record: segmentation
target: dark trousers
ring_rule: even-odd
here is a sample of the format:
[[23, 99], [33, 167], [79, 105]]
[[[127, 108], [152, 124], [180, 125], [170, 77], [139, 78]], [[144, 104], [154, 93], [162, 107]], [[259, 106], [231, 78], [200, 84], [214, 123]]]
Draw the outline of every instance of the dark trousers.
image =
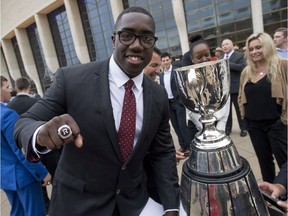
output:
[[275, 177], [275, 168], [273, 160], [276, 159], [279, 168], [287, 162], [287, 125], [283, 125], [281, 121], [272, 120], [262, 121], [256, 121], [246, 120], [248, 130], [250, 137], [252, 143], [259, 162], [260, 167], [263, 180], [272, 183]]
[[190, 147], [191, 140], [189, 134], [189, 132], [186, 121], [186, 109], [183, 104], [179, 100], [173, 99], [174, 100], [170, 100], [170, 119], [173, 127], [175, 131], [178, 138], [179, 144], [182, 148], [185, 148]]
[[[53, 179], [58, 163], [58, 162], [60, 158], [60, 153], [61, 153], [59, 149], [54, 149], [43, 157], [42, 162], [45, 166], [49, 173], [51, 174], [52, 178], [52, 185], [53, 183]], [[50, 202], [50, 199], [49, 199], [46, 186], [43, 186], [42, 188], [43, 194], [46, 210], [47, 211], [48, 211]]]
[[245, 120], [242, 120], [241, 118], [240, 111], [238, 103], [238, 93], [231, 93], [230, 95], [231, 99], [230, 104], [230, 110], [229, 115], [226, 126], [226, 132], [229, 131], [231, 132], [233, 124], [232, 119], [232, 103], [233, 103], [236, 113], [239, 126], [240, 130], [245, 130], [247, 129]]
[[188, 127], [190, 139], [192, 141], [195, 137], [196, 133], [198, 132], [197, 128], [193, 122], [194, 121], [188, 120]]

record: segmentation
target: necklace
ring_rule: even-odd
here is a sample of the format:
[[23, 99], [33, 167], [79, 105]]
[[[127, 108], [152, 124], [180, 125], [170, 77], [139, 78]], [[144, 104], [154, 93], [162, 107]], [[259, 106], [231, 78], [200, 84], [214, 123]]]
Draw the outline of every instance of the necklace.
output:
[[262, 72], [256, 72], [255, 75], [258, 76], [263, 76], [265, 73], [261, 71]]

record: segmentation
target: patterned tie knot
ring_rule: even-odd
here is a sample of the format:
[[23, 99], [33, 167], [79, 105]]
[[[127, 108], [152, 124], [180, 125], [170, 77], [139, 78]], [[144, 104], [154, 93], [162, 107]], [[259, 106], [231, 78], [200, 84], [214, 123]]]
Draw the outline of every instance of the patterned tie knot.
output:
[[134, 84], [133, 80], [130, 79], [126, 82], [125, 87], [126, 92], [128, 90], [132, 90], [132, 88]]

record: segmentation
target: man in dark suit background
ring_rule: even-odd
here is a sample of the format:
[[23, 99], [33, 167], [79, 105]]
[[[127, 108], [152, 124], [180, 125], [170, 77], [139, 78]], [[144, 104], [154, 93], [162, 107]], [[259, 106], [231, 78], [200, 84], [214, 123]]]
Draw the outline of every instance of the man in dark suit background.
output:
[[[31, 88], [31, 84], [29, 79], [24, 77], [20, 77], [22, 78], [18, 78], [15, 82], [15, 85], [17, 94], [12, 101], [9, 102], [7, 106], [12, 109], [16, 111], [18, 115], [22, 115], [24, 113], [34, 105], [38, 100], [30, 95]], [[53, 181], [53, 179], [55, 172], [60, 157], [60, 153], [58, 150], [54, 150], [46, 154], [44, 158], [43, 156], [42, 162], [51, 175]], [[46, 211], [47, 212], [48, 212], [50, 200], [48, 196], [47, 190], [46, 186], [42, 186], [43, 194], [45, 203]], [[20, 149], [23, 146], [19, 146]]]
[[240, 76], [242, 71], [246, 65], [243, 53], [238, 52], [233, 49], [234, 47], [232, 40], [228, 39], [224, 39], [222, 43], [222, 47], [224, 54], [223, 58], [225, 59], [229, 58], [230, 76], [231, 81], [230, 90], [231, 102], [230, 111], [226, 127], [226, 134], [229, 136], [232, 130], [232, 105], [233, 103], [235, 109], [240, 130], [241, 130], [239, 135], [243, 137], [247, 135], [247, 130], [245, 122], [246, 121], [241, 119], [239, 107], [238, 102], [238, 94], [239, 90]]
[[189, 135], [189, 131], [187, 126], [186, 113], [186, 109], [181, 100], [177, 89], [176, 82], [174, 75], [175, 66], [172, 65], [172, 58], [170, 53], [164, 52], [161, 55], [163, 71], [160, 75], [160, 84], [165, 88], [168, 95], [169, 102], [170, 106], [170, 120], [178, 138], [179, 144], [181, 147], [179, 151], [185, 154], [185, 156], [189, 156], [190, 152], [190, 144], [191, 140]]
[[[36, 103], [31, 109], [20, 117], [15, 128], [15, 140], [26, 148], [27, 158], [31, 161], [38, 161], [51, 149], [63, 147], [62, 155], [55, 174], [49, 213], [50, 216], [64, 215], [85, 216], [95, 215], [116, 216], [136, 216], [149, 207], [150, 200], [146, 187], [146, 176], [143, 166], [143, 161], [148, 151], [154, 179], [163, 208], [162, 213], [151, 213], [151, 215], [177, 216], [179, 209], [179, 189], [174, 147], [171, 141], [169, 122], [169, 103], [165, 89], [153, 81], [143, 75], [143, 69], [150, 61], [153, 51], [153, 47], [157, 39], [155, 35], [155, 23], [150, 13], [140, 7], [131, 7], [122, 12], [117, 19], [112, 40], [115, 48], [112, 57], [106, 60], [59, 69], [53, 83], [41, 100]], [[130, 153], [128, 159], [124, 159], [121, 153], [117, 135], [120, 123], [126, 83], [131, 83], [131, 79], [134, 83], [132, 90], [136, 100], [136, 127], [132, 153]], [[65, 137], [57, 132], [62, 126], [72, 131], [72, 135]]]

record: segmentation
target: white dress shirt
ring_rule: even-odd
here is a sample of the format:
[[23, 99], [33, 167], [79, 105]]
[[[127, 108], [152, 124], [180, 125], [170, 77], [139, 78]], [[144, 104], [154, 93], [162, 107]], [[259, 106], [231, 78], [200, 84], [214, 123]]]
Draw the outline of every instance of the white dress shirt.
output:
[[[113, 56], [111, 56], [109, 64], [109, 80], [110, 94], [113, 111], [114, 118], [115, 122], [115, 127], [118, 132], [120, 123], [125, 92], [125, 86], [126, 82], [130, 79], [119, 67], [114, 60]], [[134, 140], [134, 146], [135, 146], [142, 128], [143, 118], [143, 88], [142, 86], [144, 73], [142, 71], [139, 75], [133, 78], [134, 84], [132, 90], [135, 96], [136, 102], [136, 130]]]
[[163, 79], [164, 83], [164, 86], [168, 95], [169, 100], [170, 99], [173, 99], [174, 97], [172, 93], [171, 86], [171, 77], [172, 69], [172, 65], [169, 66], [171, 67], [167, 70], [164, 70], [164, 75]]

